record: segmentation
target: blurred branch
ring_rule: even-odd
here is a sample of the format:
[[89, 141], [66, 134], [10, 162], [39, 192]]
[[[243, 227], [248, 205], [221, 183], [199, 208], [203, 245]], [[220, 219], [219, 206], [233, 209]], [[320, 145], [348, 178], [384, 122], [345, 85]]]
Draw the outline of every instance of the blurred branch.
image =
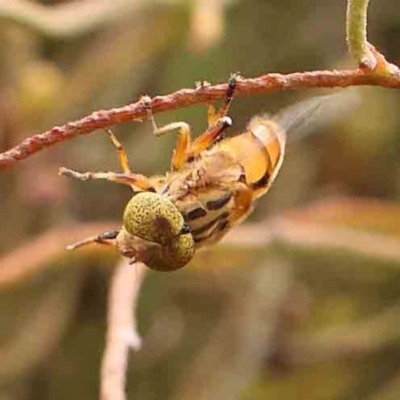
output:
[[[395, 235], [400, 235], [400, 229], [397, 221], [400, 214], [400, 207], [394, 203], [348, 197], [337, 200], [315, 202], [307, 206], [288, 212], [284, 215], [255, 224], [245, 224], [232, 230], [222, 242], [221, 247], [238, 246], [243, 247], [267, 249], [275, 245], [278, 238], [280, 246], [294, 250], [321, 252], [326, 253], [326, 250], [341, 250], [360, 257], [366, 257], [378, 261], [391, 261], [398, 270], [400, 261], [400, 239]], [[119, 221], [104, 221], [96, 223], [84, 223], [51, 230], [0, 258], [0, 289], [14, 285], [37, 274], [56, 258], [76, 257], [103, 254], [111, 254], [108, 246], [91, 246], [72, 255], [65, 250], [65, 246], [87, 236], [119, 226]], [[380, 225], [379, 218], [389, 219], [394, 223]], [[378, 228], [380, 233], [364, 230]], [[357, 228], [350, 228], [354, 223]], [[197, 258], [202, 257], [200, 252]]]
[[280, 217], [267, 222], [275, 239], [278, 239], [283, 246], [294, 246], [303, 250], [312, 250], [319, 251], [320, 249], [331, 250], [340, 250], [371, 259], [393, 261], [397, 263], [400, 262], [400, 239], [381, 233], [366, 232], [359, 230], [334, 226], [328, 227], [321, 224], [303, 220], [300, 226], [297, 221], [288, 218]]
[[129, 349], [139, 350], [141, 346], [141, 339], [137, 331], [137, 325], [133, 310], [136, 310], [140, 290], [147, 268], [144, 264], [139, 262], [130, 265], [129, 259], [122, 259], [115, 271], [109, 291], [108, 316], [108, 321], [106, 345], [102, 361], [101, 376], [101, 394], [100, 398], [103, 400], [123, 400], [126, 398], [125, 393], [125, 384], [128, 365]]
[[[146, 96], [135, 103], [121, 107], [97, 111], [88, 116], [61, 126], [56, 126], [46, 132], [32, 136], [9, 150], [0, 154], [0, 169], [8, 167], [20, 160], [27, 158], [45, 148], [80, 135], [88, 134], [98, 129], [133, 120], [140, 120], [146, 116], [149, 106], [156, 113], [195, 105], [201, 103], [210, 103], [224, 98], [227, 88], [227, 84], [211, 85], [201, 84], [194, 89], [183, 89], [168, 95], [155, 97], [151, 99]], [[400, 73], [390, 75], [377, 73], [371, 74], [360, 68], [353, 70], [347, 70], [319, 71], [285, 74], [272, 73], [255, 78], [238, 78], [235, 96], [239, 96], [276, 91], [312, 88], [328, 88], [371, 85], [393, 88], [400, 88]]]
[[[90, 235], [94, 232], [99, 232], [107, 230], [114, 226], [118, 226], [118, 222], [105, 222], [80, 224], [54, 229], [24, 244], [20, 244], [17, 248], [4, 256], [0, 258], [0, 288], [3, 289], [14, 285], [35, 275], [43, 270], [53, 261], [58, 258], [63, 259], [67, 257], [79, 257], [80, 252], [73, 255], [65, 250], [66, 246], [82, 238]], [[104, 251], [109, 249], [102, 246], [94, 246], [96, 252]]]
[[364, 356], [377, 351], [390, 344], [396, 342], [400, 339], [400, 326], [398, 323], [398, 319], [400, 311], [400, 304], [396, 304], [373, 317], [346, 327], [341, 327], [329, 328], [317, 334], [297, 335], [291, 336], [283, 346], [283, 363], [291, 365], [301, 365], [319, 362], [345, 359]]
[[114, 0], [111, 2], [107, 0], [97, 0], [75, 1], [50, 7], [24, 0], [9, 0], [0, 2], [0, 20], [5, 20], [20, 24], [42, 35], [48, 36], [52, 38], [69, 38], [85, 34], [120, 18], [126, 18], [126, 16], [141, 9], [159, 3], [177, 3], [177, 1], [165, 0]]
[[300, 223], [313, 221], [313, 223], [327, 226], [339, 226], [347, 228], [356, 228], [363, 231], [379, 232], [393, 236], [400, 236], [400, 203], [376, 198], [364, 198], [352, 196], [338, 196], [317, 201], [285, 213], [289, 220], [294, 220]]
[[[233, 230], [226, 238], [223, 243], [239, 246], [248, 246], [252, 247], [273, 245], [277, 240], [283, 248], [297, 249], [308, 252], [315, 251], [339, 250], [355, 255], [378, 261], [390, 261], [398, 264], [400, 260], [400, 230], [398, 222], [400, 215], [400, 206], [396, 203], [373, 199], [362, 199], [355, 197], [344, 197], [336, 199], [317, 201], [306, 206], [289, 211], [281, 216], [267, 219], [260, 223], [254, 224], [245, 224]], [[374, 229], [380, 231], [374, 233]]]

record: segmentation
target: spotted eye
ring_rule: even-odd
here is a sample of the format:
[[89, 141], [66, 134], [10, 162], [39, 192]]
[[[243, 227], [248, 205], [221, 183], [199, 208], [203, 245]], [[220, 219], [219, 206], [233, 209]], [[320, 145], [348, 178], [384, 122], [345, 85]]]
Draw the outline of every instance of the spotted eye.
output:
[[190, 229], [184, 220], [183, 216], [172, 202], [159, 194], [151, 192], [142, 192], [132, 197], [125, 209], [123, 219], [123, 229], [118, 241], [120, 250], [123, 249], [129, 253], [134, 252], [137, 242], [135, 238], [140, 238], [141, 240], [153, 243], [146, 246], [144, 262], [151, 268], [160, 271], [172, 271], [180, 268], [184, 266], [190, 261], [194, 254], [195, 250], [195, 244]]
[[179, 235], [183, 227], [185, 222], [182, 215], [173, 203], [161, 195], [153, 192], [142, 192], [132, 197], [125, 209], [123, 217], [123, 227], [131, 234], [137, 236], [143, 239], [164, 245], [173, 238]]

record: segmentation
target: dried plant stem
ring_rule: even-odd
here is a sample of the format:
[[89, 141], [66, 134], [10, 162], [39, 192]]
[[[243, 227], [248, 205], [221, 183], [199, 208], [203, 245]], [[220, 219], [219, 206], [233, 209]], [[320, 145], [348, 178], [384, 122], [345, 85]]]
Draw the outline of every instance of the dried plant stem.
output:
[[[227, 87], [227, 83], [217, 85], [206, 85], [191, 89], [183, 89], [168, 95], [142, 99], [137, 102], [122, 107], [97, 111], [90, 115], [76, 121], [70, 122], [62, 126], [56, 126], [45, 132], [28, 138], [8, 151], [0, 154], [0, 169], [12, 166], [17, 161], [27, 158], [45, 148], [80, 135], [89, 134], [95, 130], [107, 127], [123, 122], [141, 119], [146, 116], [148, 107], [155, 113], [191, 106], [201, 103], [208, 103], [224, 98]], [[393, 88], [400, 88], [400, 74], [370, 74], [361, 69], [353, 70], [327, 70], [287, 74], [272, 73], [255, 78], [243, 79], [238, 79], [237, 88], [235, 95], [239, 96], [283, 90], [289, 90], [313, 88], [342, 88], [351, 86], [372, 85]]]
[[377, 62], [369, 47], [367, 39], [367, 11], [369, 0], [348, 0], [347, 8], [346, 29], [346, 39], [348, 44], [348, 48], [351, 55], [356, 61], [360, 65], [372, 70], [376, 67]]
[[146, 272], [146, 266], [139, 262], [132, 264], [127, 259], [123, 259], [117, 267], [114, 273], [109, 294], [106, 347], [103, 356], [101, 372], [101, 394], [100, 398], [103, 400], [125, 400], [125, 383], [130, 349], [139, 350], [141, 346], [141, 339], [137, 331], [137, 326], [135, 316], [135, 311], [142, 282]]

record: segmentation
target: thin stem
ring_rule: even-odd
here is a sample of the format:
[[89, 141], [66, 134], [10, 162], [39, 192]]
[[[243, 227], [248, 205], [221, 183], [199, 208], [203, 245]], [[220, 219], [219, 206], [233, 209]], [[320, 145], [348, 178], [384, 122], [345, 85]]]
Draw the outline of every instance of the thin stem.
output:
[[[123, 122], [142, 119], [147, 116], [149, 107], [152, 109], [153, 114], [165, 111], [192, 106], [201, 103], [210, 103], [224, 98], [227, 88], [227, 83], [217, 85], [199, 85], [194, 89], [182, 89], [171, 94], [152, 98], [145, 97], [135, 103], [129, 104], [123, 107], [97, 111], [90, 115], [76, 121], [70, 122], [62, 126], [56, 126], [45, 132], [28, 138], [8, 151], [0, 154], [0, 169], [8, 167], [20, 160], [27, 158], [45, 148], [80, 135], [88, 134], [97, 129], [102, 129]], [[362, 69], [354, 70], [327, 70], [285, 74], [273, 73], [254, 78], [238, 78], [235, 96], [239, 96], [283, 90], [294, 90], [312, 88], [341, 88], [353, 86], [370, 85], [392, 88], [400, 88], [400, 74], [373, 74], [367, 73]]]
[[367, 68], [371, 70], [375, 69], [377, 62], [373, 54], [370, 50], [367, 38], [367, 12], [369, 0], [348, 0], [347, 8], [346, 27], [346, 36], [349, 52], [359, 65]]
[[141, 339], [137, 331], [137, 325], [135, 315], [135, 311], [138, 301], [141, 286], [147, 269], [145, 265], [139, 262], [132, 264], [126, 259], [122, 259], [114, 273], [109, 292], [107, 331], [106, 345], [103, 357], [101, 371], [101, 400], [125, 400], [125, 386], [129, 355], [130, 349], [139, 350], [141, 346]]

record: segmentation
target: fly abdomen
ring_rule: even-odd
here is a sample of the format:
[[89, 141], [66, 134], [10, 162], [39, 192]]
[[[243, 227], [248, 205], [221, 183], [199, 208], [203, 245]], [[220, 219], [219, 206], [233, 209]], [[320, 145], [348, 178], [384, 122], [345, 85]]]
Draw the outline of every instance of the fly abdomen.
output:
[[226, 211], [211, 221], [191, 231], [192, 235], [195, 237], [197, 237], [207, 232], [212, 230], [217, 224], [223, 220], [226, 221], [226, 220], [229, 216], [229, 212]]
[[188, 221], [188, 222], [197, 220], [206, 216], [207, 215], [207, 211], [203, 208], [200, 206], [199, 206], [187, 212], [184, 212], [182, 213], [185, 220]]
[[193, 234], [194, 241], [197, 246], [200, 246], [216, 242], [221, 239], [224, 234], [229, 230], [229, 213], [226, 213], [217, 218], [208, 230], [204, 230], [204, 233], [200, 234]]
[[218, 210], [225, 206], [230, 200], [232, 197], [232, 192], [229, 191], [220, 197], [219, 198], [207, 201], [206, 206], [206, 207], [209, 211]]

